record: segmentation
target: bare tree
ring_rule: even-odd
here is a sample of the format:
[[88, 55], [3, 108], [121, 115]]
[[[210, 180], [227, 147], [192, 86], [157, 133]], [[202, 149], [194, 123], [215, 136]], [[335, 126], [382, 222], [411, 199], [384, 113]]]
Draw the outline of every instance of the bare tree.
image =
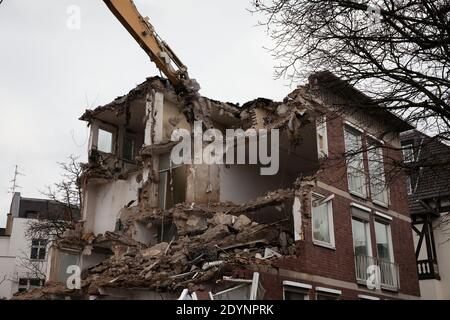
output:
[[[450, 189], [450, 148], [435, 148], [436, 144], [449, 144], [450, 140], [450, 1], [444, 0], [252, 0], [252, 12], [262, 15], [261, 25], [266, 27], [275, 44], [271, 51], [279, 63], [276, 72], [276, 77], [284, 77], [295, 82], [304, 80], [312, 73], [326, 70], [330, 71], [365, 93], [371, 99], [365, 99], [362, 104], [366, 111], [389, 110], [432, 137], [423, 139], [421, 143], [414, 146], [413, 153], [417, 155], [416, 161], [405, 164], [401, 159], [389, 157], [390, 151], [387, 146], [382, 146], [387, 157], [386, 185], [405, 173], [409, 175], [413, 200], [422, 195], [417, 189], [418, 184], [434, 187], [428, 180], [421, 182], [424, 175], [442, 183], [435, 187], [437, 192]], [[338, 162], [350, 164], [364, 159], [360, 154], [366, 154], [372, 164], [378, 160], [370, 145], [366, 145], [341, 155], [335, 155], [331, 166]], [[443, 229], [445, 236], [449, 235], [450, 216], [446, 214], [439, 219], [436, 227]], [[376, 189], [383, 190], [382, 186], [371, 186]], [[381, 175], [377, 171], [375, 177]], [[349, 100], [350, 108], [353, 101]], [[413, 182], [412, 174], [416, 176]]]
[[29, 255], [25, 252], [21, 250], [21, 254], [18, 258], [18, 266], [26, 273], [27, 273], [29, 278], [40, 279], [44, 279], [47, 277], [46, 276], [44, 268], [44, 262], [43, 260], [31, 259]]
[[281, 62], [276, 71], [278, 77], [284, 76], [294, 81], [304, 78], [314, 71], [329, 70], [362, 90], [374, 99], [373, 104], [366, 107], [385, 108], [394, 111], [410, 122], [438, 135], [443, 139], [449, 140], [450, 102], [450, 3], [446, 0], [380, 0], [374, 5], [368, 0], [253, 0], [253, 12], [262, 13], [266, 19], [260, 23], [266, 26], [275, 43], [272, 53]]
[[81, 165], [78, 161], [78, 156], [70, 155], [67, 162], [59, 162], [58, 164], [62, 171], [62, 180], [56, 183], [52, 186], [47, 186], [46, 190], [41, 192], [45, 196], [54, 202], [55, 209], [47, 215], [39, 217], [39, 220], [29, 220], [25, 236], [29, 239], [46, 239], [48, 240], [60, 238], [66, 230], [73, 229], [77, 218], [78, 218], [81, 206], [81, 187], [79, 183], [80, 177], [82, 172]]

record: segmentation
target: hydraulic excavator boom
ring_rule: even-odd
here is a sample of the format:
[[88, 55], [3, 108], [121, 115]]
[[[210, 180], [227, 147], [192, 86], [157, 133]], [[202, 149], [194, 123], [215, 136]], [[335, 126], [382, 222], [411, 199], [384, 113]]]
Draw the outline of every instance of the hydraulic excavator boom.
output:
[[116, 17], [150, 57], [151, 59], [172, 84], [178, 93], [186, 96], [195, 95], [200, 89], [199, 85], [194, 79], [190, 79], [188, 73], [187, 68], [165, 42], [160, 38], [147, 18], [142, 17], [132, 0], [104, 0], [105, 3]]

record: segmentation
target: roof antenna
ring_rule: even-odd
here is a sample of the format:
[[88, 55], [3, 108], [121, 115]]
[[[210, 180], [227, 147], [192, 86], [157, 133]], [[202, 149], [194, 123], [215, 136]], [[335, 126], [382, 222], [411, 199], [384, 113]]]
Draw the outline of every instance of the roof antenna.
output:
[[15, 167], [14, 178], [10, 181], [12, 184], [11, 188], [9, 190], [11, 191], [7, 192], [13, 194], [16, 192], [16, 189], [23, 188], [17, 184], [17, 180], [18, 176], [25, 176], [23, 173], [19, 172], [19, 168], [17, 164]]

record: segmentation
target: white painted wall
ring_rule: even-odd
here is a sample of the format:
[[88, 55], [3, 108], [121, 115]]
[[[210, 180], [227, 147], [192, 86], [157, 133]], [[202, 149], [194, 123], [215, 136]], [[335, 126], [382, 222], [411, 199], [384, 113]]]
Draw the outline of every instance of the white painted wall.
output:
[[[18, 278], [34, 278], [27, 269], [23, 267], [22, 258], [29, 258], [31, 251], [31, 242], [25, 238], [25, 233], [27, 224], [31, 219], [17, 218], [13, 218], [12, 232], [10, 237], [0, 237], [0, 283], [6, 275], [7, 279], [0, 286], [0, 298], [4, 297], [9, 298], [18, 290]], [[42, 271], [45, 275], [47, 267], [47, 259], [42, 264]]]
[[107, 231], [114, 231], [116, 223], [121, 209], [131, 201], [135, 200], [137, 205], [138, 195], [138, 191], [142, 184], [136, 181], [137, 173], [136, 173], [129, 176], [127, 180], [118, 180], [105, 184], [90, 184], [88, 188], [88, 193], [85, 199], [85, 210], [86, 228], [95, 234], [105, 233]]
[[10, 256], [9, 255], [10, 237], [0, 237], [0, 299], [10, 297], [11, 291], [11, 287], [12, 283], [9, 279], [10, 275], [13, 275], [15, 258]]
[[14, 273], [15, 261], [15, 257], [9, 257], [3, 254], [3, 250], [0, 254], [0, 299], [7, 298], [9, 299], [12, 295], [12, 290], [13, 284], [12, 277]]

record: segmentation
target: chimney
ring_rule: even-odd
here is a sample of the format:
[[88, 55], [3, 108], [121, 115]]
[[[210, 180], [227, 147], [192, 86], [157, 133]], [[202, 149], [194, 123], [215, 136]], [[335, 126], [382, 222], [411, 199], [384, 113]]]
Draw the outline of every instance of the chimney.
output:
[[12, 232], [13, 218], [11, 213], [9, 213], [8, 215], [7, 213], [7, 218], [5, 234], [6, 236], [10, 236]]

